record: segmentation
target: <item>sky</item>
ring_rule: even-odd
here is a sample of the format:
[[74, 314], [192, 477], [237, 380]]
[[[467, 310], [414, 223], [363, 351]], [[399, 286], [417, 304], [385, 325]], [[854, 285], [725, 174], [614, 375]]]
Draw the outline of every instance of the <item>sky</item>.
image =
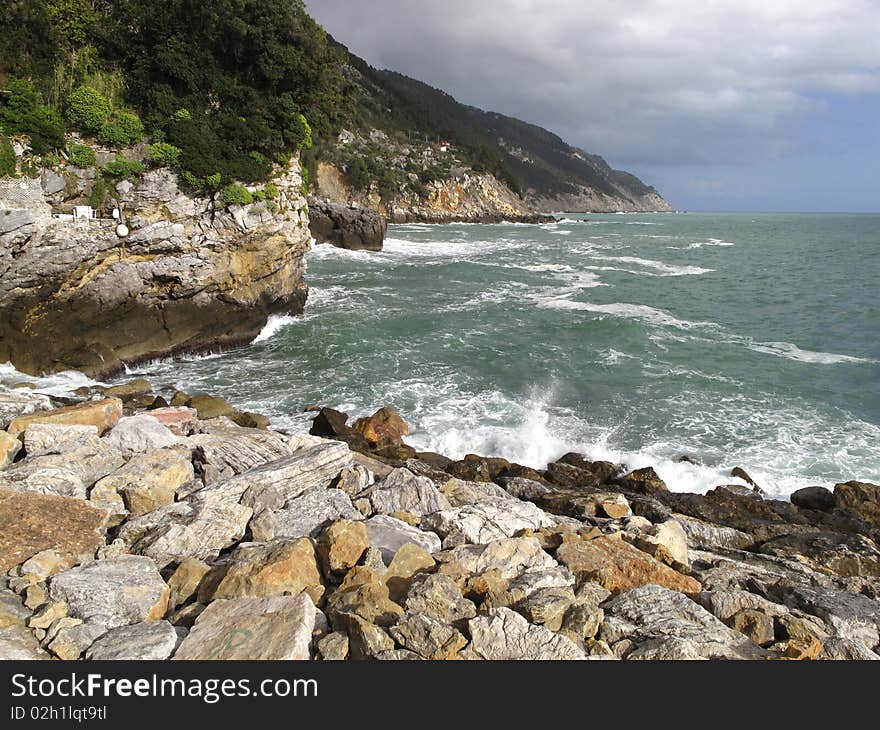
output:
[[375, 67], [393, 69], [445, 90], [462, 102], [536, 123], [655, 186], [677, 208], [687, 210], [811, 211], [880, 212], [880, 0], [446, 0], [442, 3], [392, 0], [306, 0], [311, 14], [336, 38]]

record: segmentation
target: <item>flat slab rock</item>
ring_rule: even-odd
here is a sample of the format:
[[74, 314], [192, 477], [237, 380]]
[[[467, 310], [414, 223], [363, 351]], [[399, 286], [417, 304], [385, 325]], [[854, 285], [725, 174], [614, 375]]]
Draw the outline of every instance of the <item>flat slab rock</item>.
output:
[[555, 525], [555, 521], [534, 504], [509, 498], [503, 499], [492, 497], [476, 503], [434, 513], [423, 519], [422, 526], [437, 533], [444, 538], [451, 536], [458, 537], [471, 544], [485, 544], [492, 541], [512, 536], [519, 531], [528, 529], [537, 530]]
[[542, 627], [531, 624], [522, 616], [507, 608], [497, 608], [489, 611], [488, 616], [480, 616], [470, 620], [468, 624], [472, 642], [467, 649], [460, 654], [461, 658], [492, 660], [578, 660], [586, 658], [584, 651], [568, 638]]
[[170, 591], [152, 561], [145, 557], [126, 555], [92, 562], [55, 575], [50, 581], [50, 595], [53, 601], [67, 602], [69, 615], [91, 624], [97, 624], [109, 629], [142, 622], [162, 619], [166, 613]]
[[0, 429], [6, 429], [12, 420], [20, 416], [51, 409], [51, 401], [47, 396], [25, 390], [2, 390], [0, 394]]
[[76, 555], [87, 553], [92, 554], [105, 543], [103, 528], [106, 517], [105, 511], [93, 508], [81, 500], [41, 494], [0, 491], [0, 573], [5, 573], [34, 555], [46, 550], [56, 550], [60, 553]]
[[632, 659], [687, 660], [700, 659], [761, 659], [767, 655], [763, 650], [742, 634], [728, 627], [705, 609], [681, 593], [655, 585], [645, 585], [626, 592], [604, 603], [605, 619], [600, 632], [600, 638], [607, 642], [621, 658]]
[[370, 499], [374, 512], [388, 515], [398, 512], [408, 512], [417, 516], [422, 516], [451, 508], [450, 503], [429, 478], [417, 476], [405, 468], [397, 468], [378, 483], [371, 494]]
[[86, 651], [86, 658], [90, 660], [116, 661], [149, 660], [164, 660], [170, 657], [178, 644], [179, 638], [176, 629], [166, 621], [153, 621], [115, 628], [102, 636]]
[[349, 496], [339, 489], [315, 490], [286, 503], [282, 509], [265, 511], [253, 519], [250, 528], [255, 541], [266, 541], [283, 537], [317, 537], [324, 526], [339, 519], [362, 520], [363, 516], [353, 505]]
[[267, 598], [220, 600], [212, 602], [196, 621], [191, 631], [174, 656], [174, 660], [307, 660], [311, 658], [310, 648], [317, 615], [316, 607], [307, 594]]
[[20, 416], [11, 421], [7, 429], [12, 436], [17, 436], [26, 430], [29, 425], [35, 423], [49, 423], [63, 425], [91, 425], [97, 427], [100, 434], [104, 434], [112, 428], [122, 417], [123, 413], [121, 400], [114, 398], [89, 402], [47, 411], [39, 411], [26, 415]]

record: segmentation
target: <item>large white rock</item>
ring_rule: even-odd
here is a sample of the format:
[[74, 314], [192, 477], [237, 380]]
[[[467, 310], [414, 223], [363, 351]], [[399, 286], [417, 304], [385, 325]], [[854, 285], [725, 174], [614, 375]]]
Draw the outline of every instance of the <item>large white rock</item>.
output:
[[302, 593], [297, 596], [286, 596], [267, 598], [220, 599], [213, 601], [200, 616], [174, 656], [174, 660], [307, 660], [311, 658], [310, 650], [317, 614], [315, 605], [307, 594]]
[[393, 471], [376, 485], [370, 496], [370, 500], [375, 513], [389, 515], [395, 512], [408, 512], [417, 516], [422, 516], [450, 508], [450, 503], [429, 478], [417, 476], [407, 469], [400, 468]]
[[489, 611], [488, 616], [479, 616], [469, 621], [471, 644], [461, 656], [473, 659], [498, 660], [577, 660], [586, 658], [584, 651], [568, 638], [543, 627], [530, 624], [523, 616], [507, 608], [497, 608]]
[[489, 571], [497, 571], [499, 577], [510, 580], [520, 577], [525, 573], [535, 571], [556, 570], [560, 567], [553, 558], [542, 549], [538, 540], [533, 537], [501, 539], [485, 545], [465, 545], [449, 550], [449, 558], [456, 562], [469, 574], [479, 575]]
[[254, 540], [266, 542], [276, 538], [289, 538], [307, 536], [316, 538], [325, 525], [338, 519], [363, 520], [363, 515], [355, 509], [348, 495], [343, 491], [335, 489], [313, 491], [290, 501], [280, 510], [266, 510], [252, 520], [250, 527]]
[[386, 564], [390, 563], [397, 551], [405, 544], [414, 544], [424, 549], [430, 554], [441, 550], [441, 540], [433, 533], [423, 531], [399, 520], [386, 515], [375, 515], [365, 522], [371, 547], [379, 549]]
[[50, 595], [53, 601], [63, 601], [67, 603], [69, 615], [90, 624], [97, 624], [109, 629], [145, 621], [159, 620], [164, 617], [167, 607], [170, 591], [152, 561], [145, 557], [126, 555], [92, 562], [55, 575], [50, 581]]
[[121, 419], [105, 438], [107, 442], [120, 450], [127, 459], [152, 449], [160, 449], [186, 443], [184, 439], [174, 434], [163, 424], [157, 419], [147, 414], [140, 414]]
[[522, 530], [529, 529], [536, 530], [554, 525], [555, 521], [542, 510], [531, 503], [508, 498], [487, 497], [483, 501], [434, 513], [423, 518], [422, 526], [437, 533], [443, 538], [451, 537], [472, 544], [484, 544], [513, 535]]

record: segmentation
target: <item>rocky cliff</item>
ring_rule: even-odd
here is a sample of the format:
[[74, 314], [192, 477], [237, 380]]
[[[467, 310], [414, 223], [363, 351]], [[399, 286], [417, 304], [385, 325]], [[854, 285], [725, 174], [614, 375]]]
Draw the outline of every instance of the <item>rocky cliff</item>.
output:
[[146, 173], [136, 184], [124, 181], [113, 190], [129, 235], [120, 237], [116, 219], [71, 219], [72, 204], [86, 201], [94, 181], [94, 170], [67, 169], [64, 173], [43, 171], [41, 179], [3, 180], [0, 196], [0, 362], [11, 361], [18, 369], [32, 374], [74, 369], [95, 375], [117, 371], [125, 364], [172, 354], [240, 344], [253, 340], [273, 312], [301, 313], [307, 296], [304, 255], [311, 242], [299, 163], [295, 161], [276, 173], [277, 199], [241, 206], [223, 206], [216, 200], [184, 194], [172, 172], [162, 169]]

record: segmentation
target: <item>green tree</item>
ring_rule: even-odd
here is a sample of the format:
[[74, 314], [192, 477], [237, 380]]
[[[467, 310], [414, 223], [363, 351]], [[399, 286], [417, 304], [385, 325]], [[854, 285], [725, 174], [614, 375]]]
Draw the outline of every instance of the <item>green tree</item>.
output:
[[101, 141], [111, 146], [120, 147], [130, 146], [141, 140], [144, 134], [144, 126], [139, 117], [129, 112], [114, 112], [110, 118], [101, 128], [99, 136]]
[[11, 93], [6, 104], [0, 107], [0, 126], [9, 135], [21, 134], [29, 137], [32, 150], [37, 154], [44, 154], [56, 149], [63, 148], [65, 143], [65, 126], [59, 115], [43, 103], [40, 95], [29, 81], [18, 79], [9, 79], [5, 85]]
[[16, 174], [16, 156], [10, 140], [6, 137], [0, 137], [0, 177], [14, 177]]

